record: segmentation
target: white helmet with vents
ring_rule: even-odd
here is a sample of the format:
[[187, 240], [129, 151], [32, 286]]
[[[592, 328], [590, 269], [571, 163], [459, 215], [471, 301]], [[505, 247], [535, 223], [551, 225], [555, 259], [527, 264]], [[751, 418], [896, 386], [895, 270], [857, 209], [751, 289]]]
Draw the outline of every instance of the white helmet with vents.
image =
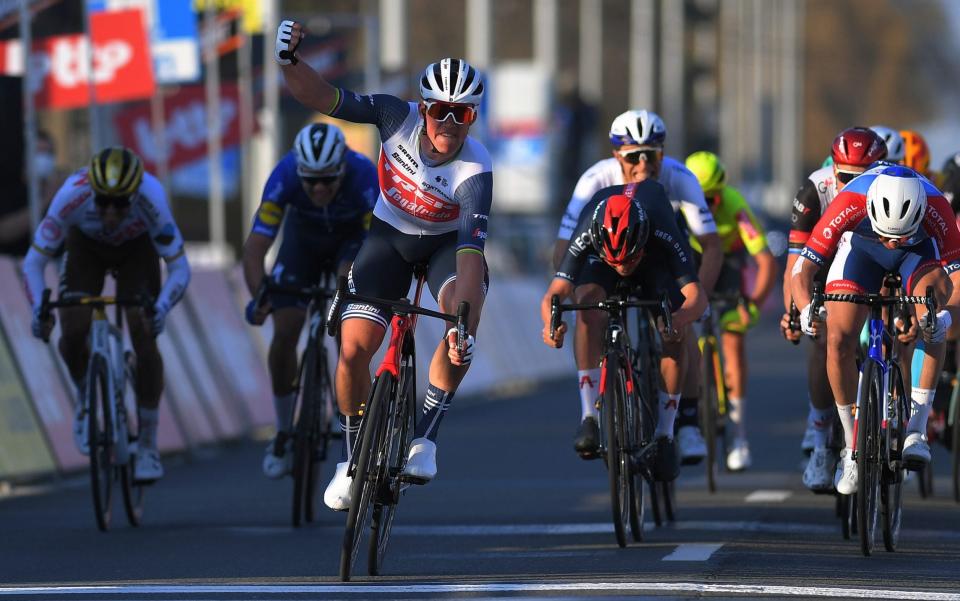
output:
[[885, 169], [877, 175], [866, 192], [867, 210], [873, 231], [882, 236], [896, 238], [912, 236], [918, 229], [926, 212], [927, 198], [923, 182], [911, 169], [895, 166]]
[[609, 134], [611, 143], [615, 146], [633, 145], [663, 147], [666, 135], [666, 128], [661, 118], [655, 112], [644, 110], [629, 110], [619, 115], [612, 123]]
[[465, 61], [461, 59], [451, 58], [446, 58], [427, 66], [420, 79], [420, 94], [423, 100], [449, 103], [479, 105], [484, 92], [484, 85], [479, 72]]
[[885, 143], [887, 147], [887, 155], [886, 160], [896, 162], [900, 162], [904, 160], [905, 154], [905, 144], [902, 136], [897, 130], [881, 125], [874, 125], [869, 128], [877, 133]]
[[343, 162], [347, 148], [344, 136], [341, 130], [334, 125], [325, 123], [313, 123], [302, 128], [295, 138], [294, 149], [297, 160], [297, 170], [299, 175], [329, 171], [339, 167]]

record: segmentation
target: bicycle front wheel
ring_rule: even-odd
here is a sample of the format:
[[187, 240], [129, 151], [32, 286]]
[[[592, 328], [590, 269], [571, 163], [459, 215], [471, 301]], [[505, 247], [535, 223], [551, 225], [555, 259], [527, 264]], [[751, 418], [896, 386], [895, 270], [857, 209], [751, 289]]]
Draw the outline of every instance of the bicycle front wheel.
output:
[[[952, 465], [953, 472], [952, 475], [953, 493], [955, 502], [960, 503], [960, 399], [956, 391], [952, 395], [950, 410], [949, 423], [951, 427], [951, 437]], [[954, 384], [955, 390], [960, 384], [960, 373], [957, 374], [958, 382]]]
[[624, 425], [624, 405], [626, 401], [625, 373], [621, 367], [619, 357], [615, 355], [609, 355], [605, 360], [605, 381], [601, 404], [605, 433], [607, 466], [611, 497], [611, 507], [616, 540], [620, 547], [626, 547], [626, 526], [629, 522], [631, 477], [632, 463], [628, 452], [629, 442]]
[[857, 497], [857, 519], [861, 550], [865, 556], [871, 556], [878, 517], [878, 502], [880, 483], [880, 428], [878, 410], [881, 406], [883, 393], [882, 380], [876, 365], [871, 359], [865, 362], [861, 376], [857, 417], [857, 457], [856, 461], [858, 478]]
[[315, 341], [311, 338], [304, 353], [299, 386], [299, 410], [294, 433], [293, 456], [293, 490], [292, 521], [293, 527], [299, 527], [302, 521], [311, 521], [313, 514], [312, 505], [316, 483], [315, 470], [316, 472], [315, 455], [319, 395], [317, 377], [317, 352]]
[[910, 408], [910, 403], [905, 394], [902, 376], [897, 366], [892, 366], [889, 375], [889, 396], [886, 400], [888, 406], [884, 440], [884, 448], [881, 454], [882, 464], [880, 498], [883, 540], [886, 551], [894, 552], [898, 543], [902, 519], [902, 489], [905, 471], [899, 458], [899, 454], [903, 447]]
[[718, 394], [715, 366], [715, 358], [716, 348], [710, 340], [705, 340], [701, 350], [701, 359], [700, 363], [702, 386], [699, 411], [706, 447], [706, 475], [709, 493], [716, 493], [715, 471], [716, 467]]
[[88, 373], [86, 395], [88, 407], [88, 434], [91, 487], [93, 495], [93, 504], [98, 528], [102, 531], [108, 530], [111, 518], [112, 496], [112, 488], [114, 477], [113, 454], [113, 425], [111, 421], [111, 408], [112, 400], [109, 393], [109, 371], [105, 359], [101, 356], [94, 356], [91, 360], [91, 367]]
[[364, 529], [367, 525], [372, 505], [379, 485], [378, 451], [381, 447], [384, 435], [385, 411], [388, 406], [393, 377], [387, 373], [376, 378], [370, 399], [365, 408], [361, 428], [360, 445], [351, 461], [355, 466], [350, 489], [350, 508], [348, 512], [341, 551], [340, 576], [343, 581], [348, 581], [358, 553]]

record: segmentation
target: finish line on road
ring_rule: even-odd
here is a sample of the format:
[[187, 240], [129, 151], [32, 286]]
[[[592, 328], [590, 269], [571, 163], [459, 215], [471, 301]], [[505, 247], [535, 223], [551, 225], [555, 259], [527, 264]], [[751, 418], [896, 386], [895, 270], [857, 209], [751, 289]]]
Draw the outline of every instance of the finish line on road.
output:
[[925, 591], [828, 587], [810, 587], [794, 586], [640, 582], [586, 582], [580, 583], [507, 583], [465, 584], [375, 585], [356, 584], [308, 585], [237, 585], [233, 586], [189, 585], [164, 586], [159, 585], [13, 587], [0, 587], [0, 596], [21, 595], [67, 596], [72, 595], [190, 595], [184, 599], [212, 595], [253, 595], [330, 594], [435, 595], [458, 593], [517, 593], [566, 592], [574, 593], [594, 591], [636, 593], [704, 593], [733, 595], [823, 597], [858, 599], [876, 599], [934, 601], [960, 601], [960, 594]]

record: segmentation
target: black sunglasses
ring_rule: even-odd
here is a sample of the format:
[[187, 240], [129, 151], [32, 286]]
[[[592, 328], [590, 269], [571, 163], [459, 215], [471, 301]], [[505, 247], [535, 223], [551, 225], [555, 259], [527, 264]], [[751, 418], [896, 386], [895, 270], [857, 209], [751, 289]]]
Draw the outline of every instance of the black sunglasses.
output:
[[854, 173], [838, 170], [836, 172], [837, 178], [840, 183], [846, 184], [848, 183], [861, 174], [862, 173]]
[[341, 175], [339, 173], [334, 175], [318, 176], [301, 176], [301, 180], [310, 186], [314, 186], [319, 183], [321, 183], [328, 186], [340, 179]]
[[638, 164], [641, 158], [648, 163], [656, 161], [657, 157], [657, 150], [645, 149], [643, 150], [638, 150], [626, 152], [627, 151], [618, 151], [618, 153], [628, 164]]
[[97, 195], [95, 195], [94, 202], [97, 207], [101, 209], [105, 209], [111, 206], [117, 209], [125, 209], [129, 208], [131, 204], [131, 200], [129, 196], [120, 197]]

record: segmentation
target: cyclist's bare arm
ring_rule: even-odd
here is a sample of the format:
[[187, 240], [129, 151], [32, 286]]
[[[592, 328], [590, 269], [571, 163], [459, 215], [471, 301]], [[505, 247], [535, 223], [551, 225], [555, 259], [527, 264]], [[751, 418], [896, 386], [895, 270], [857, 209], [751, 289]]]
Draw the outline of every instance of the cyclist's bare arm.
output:
[[810, 304], [812, 297], [812, 283], [815, 275], [819, 268], [817, 264], [810, 260], [804, 259], [799, 264], [795, 263], [791, 271], [791, 294], [798, 308], [802, 308]]
[[468, 324], [468, 333], [475, 335], [480, 318], [481, 309], [483, 302], [483, 293], [482, 289], [484, 277], [484, 257], [481, 253], [460, 251], [456, 256], [457, 277], [454, 295], [454, 302], [450, 310], [455, 311], [461, 301], [469, 302], [470, 310]]
[[[328, 82], [302, 59], [288, 65], [281, 65], [281, 71], [289, 89], [294, 97], [302, 104], [307, 107], [328, 115], [334, 109], [337, 102], [339, 93], [337, 89]], [[290, 47], [296, 47], [305, 34], [302, 24], [294, 22]], [[295, 55], [298, 60], [300, 55]]]
[[758, 270], [753, 292], [752, 291], [751, 300], [758, 305], [762, 305], [773, 288], [776, 274], [777, 262], [768, 248], [754, 256]]
[[562, 346], [563, 338], [567, 328], [566, 324], [562, 323], [551, 339], [550, 334], [551, 311], [552, 297], [556, 294], [562, 302], [569, 298], [574, 293], [574, 286], [573, 282], [565, 278], [559, 277], [555, 277], [551, 282], [541, 302], [541, 315], [543, 323], [542, 339], [546, 345], [556, 348]]
[[701, 317], [706, 309], [708, 303], [707, 296], [699, 282], [690, 282], [681, 287], [681, 292], [685, 298], [683, 304], [673, 313], [672, 318], [674, 329], [680, 330], [685, 326], [695, 321]]
[[559, 268], [570, 241], [560, 238], [556, 240], [552, 257], [552, 266], [554, 271], [559, 269]]
[[795, 264], [799, 257], [798, 254], [791, 253], [787, 255], [786, 265], [784, 272], [782, 285], [784, 312], [789, 313], [791, 308], [791, 304], [793, 300], [792, 291], [792, 272]]
[[251, 296], [254, 296], [265, 275], [265, 257], [274, 240], [266, 235], [252, 232], [244, 243], [242, 254], [242, 264], [245, 283]]
[[697, 239], [703, 251], [698, 276], [701, 284], [703, 288], [707, 293], [712, 292], [720, 273], [723, 260], [723, 255], [720, 237], [716, 232], [699, 235]]

